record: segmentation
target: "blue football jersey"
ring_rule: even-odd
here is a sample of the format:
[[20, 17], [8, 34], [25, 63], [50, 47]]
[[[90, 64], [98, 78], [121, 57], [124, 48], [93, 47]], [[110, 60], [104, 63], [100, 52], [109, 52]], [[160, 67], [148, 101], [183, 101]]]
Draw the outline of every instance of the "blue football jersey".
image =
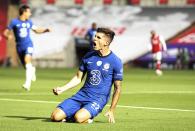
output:
[[10, 30], [13, 30], [15, 37], [17, 45], [18, 46], [33, 46], [32, 43], [32, 41], [30, 37], [30, 31], [32, 27], [33, 29], [33, 25], [35, 27], [32, 22], [31, 20], [22, 21], [18, 18], [14, 19], [10, 22], [10, 23], [7, 28]]
[[95, 36], [96, 32], [97, 31], [93, 29], [89, 29], [87, 33], [87, 36], [89, 36], [90, 46], [91, 50], [93, 47], [93, 39]]
[[99, 56], [97, 52], [96, 51], [92, 51], [92, 52], [87, 53], [82, 60], [81, 64], [80, 65], [79, 70], [83, 72], [86, 72], [87, 74], [86, 80], [83, 86], [80, 90], [90, 94], [94, 97], [100, 98], [100, 96], [104, 98], [105, 100], [105, 102], [107, 102], [110, 96], [111, 89], [112, 85], [115, 80], [121, 80], [122, 82], [123, 76], [123, 66], [121, 60], [112, 52], [108, 55], [104, 57]]

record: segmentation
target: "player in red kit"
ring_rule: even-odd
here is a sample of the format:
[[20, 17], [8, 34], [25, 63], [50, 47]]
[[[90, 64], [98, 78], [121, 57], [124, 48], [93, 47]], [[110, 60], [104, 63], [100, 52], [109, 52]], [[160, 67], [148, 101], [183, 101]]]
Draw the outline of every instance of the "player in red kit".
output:
[[162, 51], [166, 51], [167, 49], [165, 41], [162, 37], [163, 36], [158, 35], [153, 29], [151, 32], [151, 42], [152, 48], [153, 60], [155, 61], [156, 67], [156, 74], [158, 75], [162, 75], [161, 66], [162, 55]]

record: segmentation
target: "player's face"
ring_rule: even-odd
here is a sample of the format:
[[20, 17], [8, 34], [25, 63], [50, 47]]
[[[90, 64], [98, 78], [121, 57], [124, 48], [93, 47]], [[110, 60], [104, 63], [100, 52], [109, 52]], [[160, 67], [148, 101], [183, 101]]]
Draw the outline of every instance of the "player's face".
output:
[[31, 15], [31, 10], [30, 9], [26, 9], [26, 12], [25, 10], [24, 14], [27, 20], [28, 18], [29, 20], [29, 18], [32, 14]]
[[94, 22], [92, 25], [93, 30], [94, 29], [96, 29], [96, 24]]
[[154, 36], [156, 34], [155, 31], [151, 31], [151, 36]]
[[93, 49], [97, 51], [100, 50], [104, 49], [108, 44], [108, 39], [104, 33], [101, 33], [97, 32], [93, 41]]

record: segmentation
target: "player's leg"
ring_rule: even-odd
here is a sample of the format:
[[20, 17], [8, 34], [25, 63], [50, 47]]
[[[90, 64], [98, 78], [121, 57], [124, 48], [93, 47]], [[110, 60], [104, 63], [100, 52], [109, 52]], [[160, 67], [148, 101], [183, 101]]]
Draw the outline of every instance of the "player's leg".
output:
[[32, 64], [32, 55], [34, 50], [33, 47], [30, 46], [26, 48], [28, 49], [25, 50], [25, 55], [26, 53], [25, 58], [25, 64], [29, 64], [31, 67], [31, 73], [28, 75], [31, 75], [31, 79], [32, 81], [36, 81], [36, 69]]
[[157, 60], [156, 65], [156, 70], [161, 70], [161, 61], [159, 60]]
[[152, 69], [156, 69], [156, 57], [157, 57], [156, 53], [153, 53], [152, 56], [153, 57], [152, 62]]
[[17, 52], [21, 62], [26, 71], [25, 73], [26, 77], [25, 83], [21, 86], [27, 90], [30, 90], [31, 82], [29, 74], [30, 70], [32, 65], [30, 64], [31, 62], [31, 56], [30, 56], [26, 54], [26, 50], [21, 47], [17, 47]]
[[90, 118], [91, 118], [91, 114], [90, 113], [87, 109], [83, 108], [81, 109], [76, 113], [74, 117], [76, 122], [81, 123], [87, 123]]
[[55, 122], [57, 122], [61, 121], [66, 118], [66, 115], [64, 111], [59, 108], [57, 108], [52, 112], [51, 116], [51, 120]]
[[87, 104], [75, 114], [74, 119], [75, 117], [76, 122], [81, 123], [91, 123], [93, 118], [96, 116], [102, 111], [103, 107], [104, 106], [100, 106], [100, 103], [96, 102], [90, 102]]
[[76, 112], [81, 108], [81, 103], [80, 103], [77, 101], [73, 100], [70, 98], [63, 101], [63, 102], [58, 105], [56, 109], [52, 112], [51, 116], [51, 120], [57, 122], [61, 121], [67, 118], [68, 116], [68, 118], [73, 117]]
[[156, 71], [157, 75], [162, 75], [161, 66], [162, 53], [161, 52], [157, 52], [156, 57]]
[[31, 80], [34, 82], [36, 81], [36, 70], [35, 66], [32, 66], [32, 73], [33, 71]]
[[30, 90], [31, 82], [31, 80], [36, 80], [35, 69], [36, 68], [32, 66], [32, 61], [33, 47], [27, 47], [24, 51], [24, 55], [25, 53], [24, 58], [24, 62], [25, 66], [24, 64], [26, 71], [26, 81], [24, 85], [23, 86], [25, 89]]
[[26, 80], [24, 85], [23, 86], [25, 89], [30, 90], [32, 76], [33, 74], [32, 69], [33, 71], [33, 65], [32, 67], [31, 60], [32, 58], [30, 54], [26, 54], [24, 57], [25, 66], [26, 72]]

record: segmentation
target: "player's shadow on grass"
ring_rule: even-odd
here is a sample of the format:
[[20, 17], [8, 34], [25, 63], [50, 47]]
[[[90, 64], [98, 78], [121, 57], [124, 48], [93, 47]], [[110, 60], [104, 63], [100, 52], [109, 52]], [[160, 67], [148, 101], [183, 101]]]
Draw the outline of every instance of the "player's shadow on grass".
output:
[[27, 120], [41, 120], [45, 122], [51, 122], [51, 119], [47, 117], [37, 117], [23, 116], [5, 116], [3, 117], [13, 118], [17, 118]]
[[[50, 118], [46, 117], [37, 117], [23, 116], [5, 116], [3, 117], [12, 118], [16, 118], [26, 120], [42, 120], [44, 122], [52, 122]], [[107, 123], [109, 122], [101, 121], [96, 120], [95, 123]], [[75, 122], [71, 121], [66, 122], [64, 123], [71, 123], [75, 124]]]

